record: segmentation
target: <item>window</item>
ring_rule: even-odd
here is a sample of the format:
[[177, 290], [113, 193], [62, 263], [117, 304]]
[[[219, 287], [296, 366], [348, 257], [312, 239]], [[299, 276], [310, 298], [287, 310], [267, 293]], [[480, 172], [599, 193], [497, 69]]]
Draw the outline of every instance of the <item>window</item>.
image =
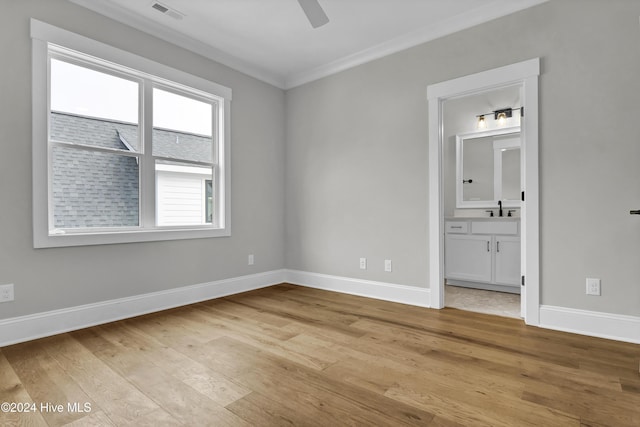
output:
[[231, 91], [216, 84], [40, 22], [32, 19], [33, 57], [34, 247], [47, 247], [225, 236], [229, 236], [229, 114]]

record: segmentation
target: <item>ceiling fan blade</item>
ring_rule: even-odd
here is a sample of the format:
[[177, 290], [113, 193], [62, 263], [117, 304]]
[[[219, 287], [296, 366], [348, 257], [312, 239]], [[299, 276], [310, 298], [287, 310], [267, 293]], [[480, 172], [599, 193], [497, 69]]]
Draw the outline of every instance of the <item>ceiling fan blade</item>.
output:
[[306, 15], [313, 28], [317, 28], [328, 23], [329, 19], [320, 5], [317, 0], [297, 0]]

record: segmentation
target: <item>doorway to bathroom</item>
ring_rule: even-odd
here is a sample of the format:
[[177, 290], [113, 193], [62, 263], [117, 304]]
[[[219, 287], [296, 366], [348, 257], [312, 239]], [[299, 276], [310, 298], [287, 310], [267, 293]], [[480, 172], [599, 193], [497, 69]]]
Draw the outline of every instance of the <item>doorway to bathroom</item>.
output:
[[517, 84], [477, 94], [447, 100], [443, 103], [442, 148], [442, 180], [444, 229], [444, 306], [463, 310], [517, 318], [521, 318], [521, 258], [520, 253], [521, 143], [522, 102], [521, 85]]
[[[456, 290], [481, 285], [486, 292], [503, 291], [515, 295], [520, 294], [520, 316], [529, 324], [539, 324], [538, 159], [538, 92], [539, 58], [428, 86], [429, 116], [429, 229], [431, 306], [438, 309], [445, 306], [445, 276], [449, 285], [456, 285]], [[505, 192], [512, 192], [513, 182], [499, 183], [499, 175], [512, 166], [514, 156], [519, 158], [519, 173], [520, 201]], [[494, 159], [490, 172], [471, 164], [473, 158], [483, 157]], [[468, 185], [475, 179], [466, 175], [463, 164], [466, 159], [470, 172], [487, 187], [478, 193], [479, 186], [473, 189]], [[519, 137], [519, 156], [506, 152], [516, 148], [513, 141], [516, 133]], [[479, 154], [481, 146], [488, 146], [486, 154]], [[465, 145], [469, 155], [464, 155]], [[499, 174], [494, 166], [500, 166]]]

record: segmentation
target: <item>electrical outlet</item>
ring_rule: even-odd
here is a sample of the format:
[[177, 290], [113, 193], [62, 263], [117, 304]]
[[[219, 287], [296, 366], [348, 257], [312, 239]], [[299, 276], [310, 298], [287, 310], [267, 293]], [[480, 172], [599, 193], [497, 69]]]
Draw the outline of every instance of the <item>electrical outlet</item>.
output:
[[9, 284], [5, 285], [1, 285], [0, 288], [0, 303], [2, 302], [6, 302], [13, 301], [14, 299], [14, 285], [12, 284]]
[[363, 257], [361, 259], [360, 257], [359, 265], [360, 269], [366, 270], [367, 266], [367, 259]]
[[387, 272], [391, 272], [392, 270], [392, 260], [385, 260], [384, 263], [384, 271]]
[[601, 294], [601, 283], [600, 279], [596, 278], [586, 278], [586, 293], [587, 295], [591, 295], [600, 296]]
[[255, 259], [254, 260], [254, 256], [253, 254], [249, 254], [248, 257], [248, 265], [254, 265]]

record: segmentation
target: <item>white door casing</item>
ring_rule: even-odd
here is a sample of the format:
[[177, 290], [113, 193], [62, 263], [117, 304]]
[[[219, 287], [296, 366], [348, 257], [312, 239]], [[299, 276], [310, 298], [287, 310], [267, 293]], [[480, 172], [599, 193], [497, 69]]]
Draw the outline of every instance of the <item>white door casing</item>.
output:
[[429, 110], [428, 122], [429, 126], [429, 222], [429, 251], [430, 267], [429, 280], [432, 308], [444, 308], [444, 235], [442, 166], [443, 104], [446, 100], [477, 94], [509, 86], [517, 86], [521, 87], [522, 105], [525, 114], [521, 124], [521, 187], [525, 197], [521, 205], [521, 273], [524, 277], [525, 283], [521, 293], [521, 313], [527, 324], [538, 325], [540, 300], [539, 291], [539, 198], [538, 175], [538, 79], [540, 72], [540, 57], [444, 82], [427, 86], [427, 95]]

